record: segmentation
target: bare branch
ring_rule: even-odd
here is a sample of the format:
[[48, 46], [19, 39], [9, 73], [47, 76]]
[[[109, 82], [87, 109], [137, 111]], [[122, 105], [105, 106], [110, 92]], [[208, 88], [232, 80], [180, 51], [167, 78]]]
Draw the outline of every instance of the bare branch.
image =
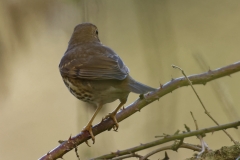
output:
[[[138, 111], [139, 111], [144, 107], [156, 100], [157, 100], [163, 96], [181, 87], [189, 85], [185, 77], [179, 77], [181, 78], [174, 79], [167, 83], [161, 86], [157, 91], [145, 94], [143, 99], [138, 99], [123, 110], [117, 114], [116, 119], [117, 117], [118, 122], [120, 122]], [[54, 149], [49, 152], [39, 159], [42, 160], [51, 160], [55, 159], [60, 158], [65, 154], [87, 140], [90, 139], [90, 135], [86, 132], [77, 135], [66, 141], [62, 143]], [[235, 63], [227, 66], [211, 71], [196, 75], [193, 75], [188, 77], [192, 83], [193, 84], [206, 84], [206, 83], [215, 79], [229, 75], [237, 72], [240, 71], [240, 61]], [[114, 124], [113, 120], [109, 119], [108, 119], [104, 121], [94, 126], [93, 126], [92, 130], [94, 135], [97, 135], [104, 131], [105, 131], [112, 127]]]
[[[219, 124], [210, 114], [210, 112], [208, 112], [204, 104], [200, 98], [192, 84], [192, 83], [189, 79], [184, 72], [184, 70], [177, 66], [173, 65], [172, 66], [173, 68], [177, 68], [177, 69], [181, 70], [182, 73], [185, 77], [193, 90], [198, 99], [202, 106], [205, 112], [206, 115], [207, 113], [207, 115], [215, 124], [219, 125]], [[237, 143], [232, 137], [226, 130], [223, 130], [224, 132], [230, 139], [234, 144], [238, 144]]]
[[126, 155], [117, 157], [115, 158], [110, 159], [112, 160], [120, 160], [128, 158], [133, 157], [141, 158], [142, 156], [135, 153], [133, 153]]
[[105, 159], [109, 159], [114, 157], [119, 156], [125, 155], [130, 153], [134, 153], [138, 151], [142, 150], [168, 142], [175, 140], [182, 139], [188, 137], [199, 135], [207, 133], [211, 133], [217, 131], [229, 128], [237, 128], [237, 126], [240, 126], [240, 121], [236, 121], [238, 122], [235, 122], [218, 126], [208, 128], [184, 133], [175, 135], [167, 136], [164, 138], [157, 140], [144, 144], [120, 151], [115, 152], [108, 154], [95, 158], [94, 158], [90, 160]]
[[[166, 150], [172, 150], [173, 145], [169, 145], [169, 146], [162, 147], [155, 150], [151, 152], [140, 158], [140, 160], [145, 160], [149, 157], [159, 152]], [[179, 147], [180, 148], [185, 148], [195, 151], [201, 151], [201, 148], [195, 145], [190, 144], [186, 143], [182, 143]]]

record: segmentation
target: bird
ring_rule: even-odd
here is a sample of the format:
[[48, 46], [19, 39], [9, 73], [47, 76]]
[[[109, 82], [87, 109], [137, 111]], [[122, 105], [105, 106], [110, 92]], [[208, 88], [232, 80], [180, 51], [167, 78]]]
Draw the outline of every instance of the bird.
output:
[[105, 119], [111, 118], [114, 122], [113, 130], [117, 131], [119, 126], [116, 118], [116, 114], [120, 109], [126, 103], [129, 93], [132, 92], [138, 94], [143, 94], [157, 90], [154, 88], [150, 87], [135, 80], [129, 75], [129, 70], [122, 60], [115, 51], [108, 47], [102, 44], [99, 39], [98, 32], [98, 28], [94, 24], [90, 23], [81, 23], [76, 26], [68, 43], [67, 49], [59, 63], [59, 70], [62, 77], [63, 81], [70, 92], [78, 99], [85, 102], [97, 107], [92, 117], [85, 127], [83, 128], [82, 132], [88, 132], [94, 144], [96, 140], [92, 131], [92, 124], [94, 119], [101, 109], [104, 104], [112, 102], [119, 99], [120, 103], [115, 109], [104, 118]]

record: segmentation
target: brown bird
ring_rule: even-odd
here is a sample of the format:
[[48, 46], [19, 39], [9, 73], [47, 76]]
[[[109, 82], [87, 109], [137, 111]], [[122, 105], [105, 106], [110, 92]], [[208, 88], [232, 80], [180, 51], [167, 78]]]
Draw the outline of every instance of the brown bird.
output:
[[96, 106], [97, 108], [91, 119], [82, 131], [88, 131], [94, 143], [95, 142], [95, 138], [92, 131], [92, 123], [95, 117], [104, 104], [112, 102], [118, 99], [120, 100], [120, 103], [116, 109], [111, 113], [105, 117], [105, 119], [109, 117], [112, 118], [115, 123], [113, 129], [116, 130], [118, 129], [118, 123], [116, 119], [116, 115], [119, 109], [126, 103], [129, 93], [132, 92], [139, 94], [143, 94], [157, 89], [155, 89], [140, 83], [134, 80], [129, 74], [129, 70], [121, 59], [113, 50], [108, 47], [103, 45], [100, 41], [98, 37], [98, 30], [96, 26], [90, 23], [83, 23], [76, 26], [69, 42], [68, 47], [65, 53], [60, 62], [59, 67], [60, 72], [64, 82], [67, 87], [72, 94], [77, 98], [83, 101], [91, 104]]

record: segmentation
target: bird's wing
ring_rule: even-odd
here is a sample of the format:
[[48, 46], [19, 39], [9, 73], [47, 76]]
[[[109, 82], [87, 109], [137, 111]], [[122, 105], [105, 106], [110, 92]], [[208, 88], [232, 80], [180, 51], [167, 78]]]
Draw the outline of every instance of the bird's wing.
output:
[[79, 78], [86, 79], [95, 80], [114, 79], [121, 80], [125, 79], [129, 72], [129, 70], [126, 65], [125, 65], [121, 59], [114, 51], [107, 47], [102, 45], [103, 46], [98, 47], [88, 48], [80, 47], [72, 49], [66, 52], [61, 61], [59, 65], [59, 68], [62, 75], [65, 76], [73, 78]]

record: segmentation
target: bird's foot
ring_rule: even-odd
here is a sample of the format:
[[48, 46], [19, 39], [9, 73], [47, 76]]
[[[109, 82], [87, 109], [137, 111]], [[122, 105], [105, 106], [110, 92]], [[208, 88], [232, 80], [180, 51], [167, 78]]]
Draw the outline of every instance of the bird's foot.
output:
[[[95, 138], [92, 131], [92, 125], [87, 125], [87, 126], [83, 128], [82, 132], [88, 132], [90, 135], [94, 145], [95, 141]], [[85, 142], [90, 148], [90, 144], [89, 146], [88, 141], [85, 141]]]
[[119, 127], [116, 117], [116, 113], [115, 112], [111, 112], [113, 113], [110, 113], [102, 119], [104, 120], [110, 118], [114, 121], [115, 125], [114, 123], [113, 130], [116, 131], [117, 131]]

